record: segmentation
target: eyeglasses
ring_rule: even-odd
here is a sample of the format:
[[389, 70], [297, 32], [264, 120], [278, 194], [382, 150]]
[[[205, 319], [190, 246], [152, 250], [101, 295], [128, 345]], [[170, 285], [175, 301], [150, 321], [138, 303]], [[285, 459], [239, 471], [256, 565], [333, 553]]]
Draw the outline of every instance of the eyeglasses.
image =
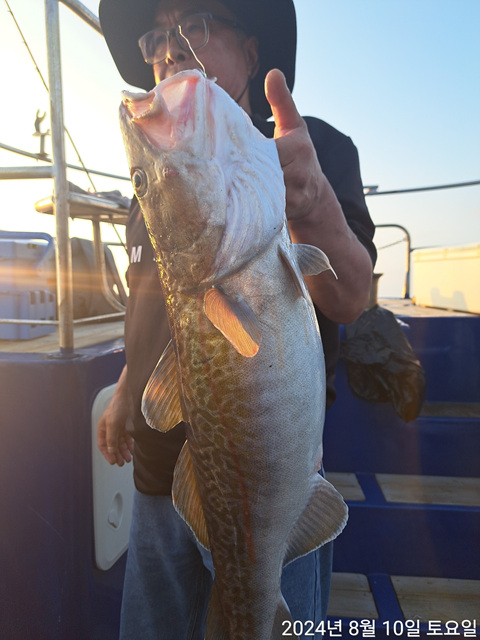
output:
[[138, 43], [143, 55], [145, 62], [152, 65], [164, 61], [167, 55], [168, 44], [172, 35], [174, 35], [181, 49], [187, 51], [191, 49], [195, 51], [205, 46], [209, 40], [209, 22], [213, 20], [235, 29], [246, 30], [240, 23], [209, 13], [196, 13], [183, 18], [179, 23], [170, 29], [166, 30], [160, 29], [155, 29], [146, 33], [139, 39]]

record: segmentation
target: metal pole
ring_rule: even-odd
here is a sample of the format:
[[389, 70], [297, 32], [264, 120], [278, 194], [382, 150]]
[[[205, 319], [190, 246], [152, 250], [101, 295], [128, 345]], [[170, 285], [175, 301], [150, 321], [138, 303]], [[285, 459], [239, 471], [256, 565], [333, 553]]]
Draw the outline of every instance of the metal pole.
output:
[[375, 226], [378, 228], [397, 228], [404, 232], [406, 237], [406, 256], [405, 277], [403, 291], [403, 299], [410, 299], [410, 284], [411, 262], [411, 237], [409, 232], [404, 226], [397, 224], [380, 224]]
[[[28, 152], [5, 144], [0, 142], [0, 148], [23, 156], [28, 157], [45, 162], [51, 163], [51, 159], [47, 157], [42, 157], [38, 154]], [[129, 182], [131, 181], [131, 178], [127, 176], [122, 176], [115, 174], [108, 173], [96, 170], [89, 168], [88, 171], [91, 175], [92, 174], [115, 179], [122, 180]], [[85, 168], [81, 166], [70, 164], [65, 165], [69, 168], [84, 172]]]
[[45, 0], [45, 7], [50, 98], [54, 191], [54, 201], [56, 228], [56, 245], [57, 293], [59, 325], [59, 343], [60, 355], [71, 356], [74, 350], [73, 325], [73, 296], [71, 248], [69, 234], [69, 218], [68, 185], [66, 177], [62, 89], [58, 0]]
[[52, 168], [50, 166], [38, 167], [31, 167], [25, 166], [23, 167], [0, 167], [0, 180], [29, 179], [39, 179], [52, 178], [53, 176]]
[[103, 36], [102, 31], [100, 25], [99, 20], [96, 15], [86, 7], [78, 0], [60, 0], [64, 5], [68, 7], [81, 18], [90, 26]]

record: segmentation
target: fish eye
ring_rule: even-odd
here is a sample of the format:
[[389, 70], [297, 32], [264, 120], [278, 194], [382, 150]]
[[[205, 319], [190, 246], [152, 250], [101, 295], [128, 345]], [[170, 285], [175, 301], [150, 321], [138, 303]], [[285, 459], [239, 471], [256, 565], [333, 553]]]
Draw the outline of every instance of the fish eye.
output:
[[143, 197], [146, 194], [148, 186], [147, 175], [143, 170], [137, 168], [132, 171], [131, 178], [132, 183], [136, 196], [139, 198]]

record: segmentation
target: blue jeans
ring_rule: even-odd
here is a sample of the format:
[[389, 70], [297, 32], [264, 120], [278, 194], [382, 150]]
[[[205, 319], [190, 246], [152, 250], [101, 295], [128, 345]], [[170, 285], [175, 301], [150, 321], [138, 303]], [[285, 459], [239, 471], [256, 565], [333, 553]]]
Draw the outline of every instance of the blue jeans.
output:
[[[197, 543], [189, 528], [176, 512], [169, 496], [148, 496], [135, 491], [133, 515], [125, 578], [121, 617], [120, 640], [203, 640], [208, 600], [213, 578], [213, 566], [210, 554]], [[282, 577], [282, 591], [294, 619], [303, 622], [310, 620], [317, 624], [326, 618], [332, 561], [332, 542], [320, 549], [294, 561], [285, 568]]]

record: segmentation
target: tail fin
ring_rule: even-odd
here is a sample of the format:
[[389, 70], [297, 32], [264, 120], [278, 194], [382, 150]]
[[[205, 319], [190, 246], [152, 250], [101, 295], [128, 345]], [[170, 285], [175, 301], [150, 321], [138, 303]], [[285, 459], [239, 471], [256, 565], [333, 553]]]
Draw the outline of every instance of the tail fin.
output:
[[283, 597], [282, 598], [277, 609], [272, 629], [271, 640], [284, 640], [287, 636], [293, 640], [298, 640], [297, 636], [293, 632], [293, 622], [289, 608]]
[[211, 591], [208, 607], [205, 634], [205, 640], [228, 640], [228, 635], [222, 623], [222, 617], [220, 613], [220, 608], [215, 580], [214, 580]]
[[[229, 636], [228, 631], [224, 628], [222, 620], [215, 582], [214, 582], [211, 593], [208, 608], [205, 636], [205, 640], [229, 640]], [[274, 619], [269, 640], [284, 640], [287, 636], [292, 640], [298, 640], [297, 636], [293, 633], [293, 623], [290, 611], [283, 597], [281, 597]], [[249, 633], [248, 640], [260, 640]], [[262, 640], [267, 640], [266, 635], [262, 632]], [[240, 636], [244, 639], [244, 633]], [[269, 630], [265, 630], [267, 634]], [[260, 621], [265, 623], [265, 620]]]

